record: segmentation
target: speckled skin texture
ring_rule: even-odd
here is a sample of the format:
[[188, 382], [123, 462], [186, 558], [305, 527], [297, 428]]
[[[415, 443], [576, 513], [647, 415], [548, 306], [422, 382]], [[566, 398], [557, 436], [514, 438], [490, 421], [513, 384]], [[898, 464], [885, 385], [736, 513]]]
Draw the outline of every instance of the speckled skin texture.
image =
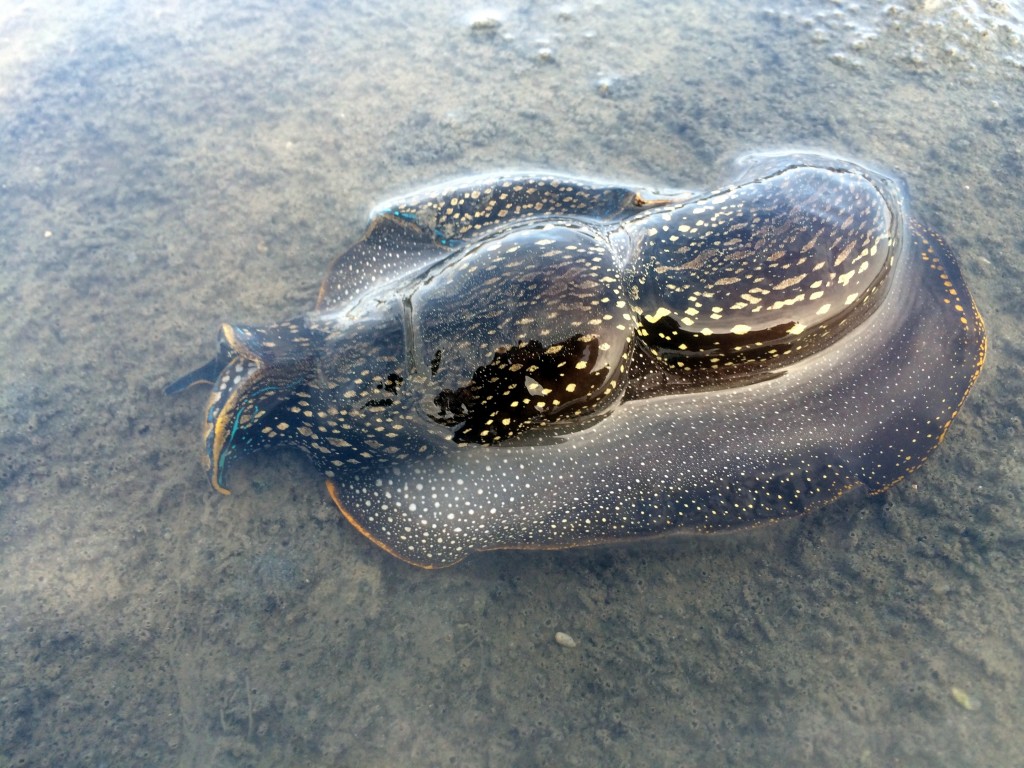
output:
[[401, 559], [426, 568], [450, 565], [474, 551], [508, 548], [558, 548], [684, 530], [708, 531], [752, 525], [809, 511], [857, 486], [882, 491], [916, 468], [940, 441], [984, 362], [984, 326], [947, 246], [911, 220], [901, 185], [885, 175], [836, 158], [797, 154], [750, 157], [734, 182], [714, 192], [661, 194], [546, 175], [469, 179], [394, 201], [378, 208], [364, 237], [332, 265], [313, 312], [265, 328], [223, 326], [218, 357], [170, 388], [213, 379], [205, 434], [211, 483], [220, 491], [231, 459], [277, 443], [298, 446], [317, 464], [338, 507], [361, 532]]

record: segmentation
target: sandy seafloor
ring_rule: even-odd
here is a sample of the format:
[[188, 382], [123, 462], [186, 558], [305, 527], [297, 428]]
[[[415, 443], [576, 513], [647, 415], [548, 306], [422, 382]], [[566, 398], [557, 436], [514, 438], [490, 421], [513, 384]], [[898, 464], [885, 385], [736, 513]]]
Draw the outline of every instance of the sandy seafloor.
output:
[[[1012, 4], [942, 0], [759, 3], [511, 2], [460, 8], [414, 2], [46, 2], [27, 0], [0, 7], [0, 766], [835, 766], [1010, 766], [1024, 764], [1024, 342], [1024, 12]], [[707, 188], [726, 178], [732, 157], [751, 150], [791, 146], [828, 150], [888, 167], [907, 179], [917, 215], [950, 240], [989, 326], [991, 351], [983, 375], [944, 444], [910, 481], [879, 497], [852, 498], [804, 518], [745, 533], [563, 552], [486, 554], [440, 573], [415, 570], [380, 551], [339, 518], [314, 470], [299, 455], [272, 453], [235, 465], [230, 497], [212, 492], [200, 467], [203, 391], [164, 398], [164, 384], [212, 355], [219, 322], [271, 322], [309, 308], [329, 260], [358, 236], [373, 203], [437, 179], [498, 168], [541, 167], [665, 187]], [[556, 645], [556, 630], [572, 634], [576, 649]]]

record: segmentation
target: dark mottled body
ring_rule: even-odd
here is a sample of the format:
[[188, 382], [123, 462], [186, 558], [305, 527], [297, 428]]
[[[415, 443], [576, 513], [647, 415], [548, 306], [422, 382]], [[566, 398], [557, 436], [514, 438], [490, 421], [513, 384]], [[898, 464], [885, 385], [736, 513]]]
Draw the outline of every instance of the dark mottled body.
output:
[[570, 546], [685, 529], [712, 530], [753, 524], [807, 511], [860, 484], [877, 493], [917, 467], [940, 441], [983, 363], [984, 329], [952, 256], [939, 240], [908, 219], [903, 192], [889, 178], [849, 163], [813, 156], [763, 157], [734, 185], [709, 195], [685, 193], [662, 197], [549, 176], [482, 179], [402, 199], [378, 210], [363, 238], [332, 266], [314, 311], [284, 323], [259, 329], [224, 326], [218, 358], [172, 387], [215, 380], [206, 418], [211, 483], [219, 490], [230, 459], [271, 444], [291, 444], [303, 449], [326, 475], [331, 495], [349, 520], [386, 550], [418, 566], [443, 566], [483, 549]]

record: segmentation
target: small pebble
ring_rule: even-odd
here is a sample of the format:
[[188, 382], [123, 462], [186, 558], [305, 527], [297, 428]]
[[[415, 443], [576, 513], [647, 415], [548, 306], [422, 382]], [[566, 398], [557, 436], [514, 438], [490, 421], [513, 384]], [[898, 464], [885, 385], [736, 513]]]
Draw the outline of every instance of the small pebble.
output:
[[470, 31], [477, 32], [493, 32], [500, 28], [502, 24], [502, 20], [500, 16], [493, 12], [489, 11], [479, 11], [469, 16], [469, 21]]
[[950, 692], [953, 698], [960, 706], [969, 711], [975, 711], [979, 709], [981, 705], [978, 700], [959, 687], [954, 686], [950, 688]]
[[566, 648], [574, 648], [578, 645], [572, 636], [564, 632], [559, 631], [555, 633], [554, 638], [557, 644]]

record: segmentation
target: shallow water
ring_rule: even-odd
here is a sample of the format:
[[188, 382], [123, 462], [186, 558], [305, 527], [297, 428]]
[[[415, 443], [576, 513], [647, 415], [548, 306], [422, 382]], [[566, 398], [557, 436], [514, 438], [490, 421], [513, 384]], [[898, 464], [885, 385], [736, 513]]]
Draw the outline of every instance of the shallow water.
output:
[[[62, 2], [0, 8], [0, 352], [6, 362], [0, 385], [0, 764], [244, 766], [251, 765], [1011, 765], [1024, 763], [1024, 674], [1023, 345], [1017, 330], [1024, 325], [1024, 24], [1016, 5], [928, 0], [883, 5], [793, 0], [782, 4], [494, 3], [453, 12], [409, 2], [327, 4]], [[309, 307], [330, 258], [358, 236], [373, 203], [436, 179], [501, 168], [540, 167], [655, 186], [707, 188], [726, 176], [731, 159], [750, 150], [793, 146], [828, 151], [888, 167], [907, 179], [916, 213], [953, 245], [990, 331], [987, 367], [942, 447], [908, 482], [879, 497], [851, 499], [807, 517], [747, 533], [556, 553], [493, 553], [438, 573], [417, 571], [384, 554], [339, 519], [315, 472], [297, 455], [270, 453], [234, 467], [232, 496], [211, 492], [199, 464], [203, 392], [164, 398], [165, 383], [211, 356], [218, 323], [275, 321]], [[556, 630], [576, 638], [575, 649], [555, 643]]]

